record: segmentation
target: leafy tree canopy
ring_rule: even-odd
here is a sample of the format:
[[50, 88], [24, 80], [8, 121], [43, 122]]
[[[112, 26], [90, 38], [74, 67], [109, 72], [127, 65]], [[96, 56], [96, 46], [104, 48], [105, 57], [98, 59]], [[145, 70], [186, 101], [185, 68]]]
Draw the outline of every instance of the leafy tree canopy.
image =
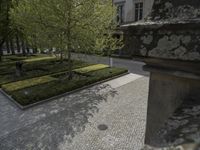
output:
[[11, 12], [12, 19], [14, 22], [17, 28], [25, 34], [30, 43], [37, 43], [38, 47], [43, 48], [55, 48], [62, 51], [66, 52], [70, 52], [70, 50], [87, 50], [92, 51], [101, 50], [108, 46], [110, 49], [114, 49], [121, 44], [121, 40], [113, 38], [113, 33], [116, 26], [113, 20], [115, 9], [112, 5], [112, 0], [20, 0], [19, 3], [15, 2], [14, 7]]
[[0, 0], [0, 46], [2, 46], [2, 45], [5, 41], [9, 34], [10, 23], [9, 22], [9, 12], [11, 4], [11, 0]]
[[[15, 1], [13, 3], [14, 7], [11, 11], [11, 17], [14, 23], [17, 30], [22, 32], [26, 37], [24, 38], [28, 39], [28, 42], [36, 45], [40, 48], [49, 49], [54, 48], [68, 55], [68, 59], [69, 79], [73, 78], [72, 77], [72, 71], [71, 52], [72, 50], [91, 51], [98, 51], [106, 49], [110, 51], [120, 45], [121, 40], [119, 39], [113, 38], [113, 33], [116, 26], [113, 21], [113, 17], [115, 12], [115, 9], [112, 4], [112, 0], [20, 0], [19, 2]], [[61, 61], [62, 59], [62, 53], [61, 55]]]

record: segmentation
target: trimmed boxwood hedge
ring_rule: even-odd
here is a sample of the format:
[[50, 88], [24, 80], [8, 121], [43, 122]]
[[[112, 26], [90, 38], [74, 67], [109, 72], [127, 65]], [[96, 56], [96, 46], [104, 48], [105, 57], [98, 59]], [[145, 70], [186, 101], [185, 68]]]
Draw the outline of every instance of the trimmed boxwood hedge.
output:
[[81, 76], [79, 79], [75, 78], [71, 80], [65, 79], [57, 80], [42, 84], [14, 91], [11, 91], [7, 90], [6, 92], [10, 95], [11, 95], [13, 99], [17, 101], [20, 105], [25, 106], [50, 98], [64, 93], [80, 88], [84, 86], [89, 85], [96, 82], [110, 78], [127, 72], [127, 70], [126, 69], [118, 68], [107, 68], [99, 70], [90, 72], [89, 73], [88, 71], [87, 76]]
[[13, 55], [3, 56], [3, 60], [4, 61], [0, 62], [0, 66], [9, 66], [15, 64], [15, 62], [20, 61], [26, 60], [27, 59], [38, 58], [49, 57], [46, 55], [40, 55], [36, 54], [38, 55], [30, 55], [26, 56], [20, 55]]
[[[59, 63], [61, 62], [57, 59], [47, 59], [40, 61], [36, 61], [25, 63], [23, 66], [24, 71], [24, 75], [20, 77], [16, 77], [15, 74], [15, 64], [8, 66], [0, 66], [0, 88], [1, 86], [1, 85], [12, 82], [23, 80], [46, 75], [66, 71], [68, 70], [68, 61], [66, 60], [63, 61], [63, 63]], [[90, 64], [80, 61], [73, 61], [73, 69], [84, 67], [88, 66]]]

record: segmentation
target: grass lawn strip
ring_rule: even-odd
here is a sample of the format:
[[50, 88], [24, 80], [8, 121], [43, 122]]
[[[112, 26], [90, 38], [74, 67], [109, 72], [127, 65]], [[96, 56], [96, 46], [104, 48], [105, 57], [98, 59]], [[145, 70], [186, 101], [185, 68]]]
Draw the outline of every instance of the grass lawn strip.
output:
[[93, 71], [99, 70], [102, 69], [110, 67], [108, 65], [100, 64], [95, 64], [97, 65], [93, 65], [86, 67], [84, 67], [79, 69], [75, 69], [74, 72], [78, 73], [83, 74]]
[[90, 76], [80, 76], [80, 78], [79, 79], [75, 78], [71, 80], [65, 79], [60, 80], [60, 79], [49, 82], [43, 84], [39, 84], [29, 87], [13, 91], [7, 91], [3, 87], [2, 89], [6, 91], [8, 94], [12, 96], [12, 98], [20, 104], [20, 105], [25, 106], [39, 102], [49, 98], [63, 94], [88, 85], [119, 75], [127, 72], [127, 70], [126, 69], [116, 68], [105, 68], [103, 69], [90, 72], [86, 73]]
[[24, 62], [31, 62], [40, 61], [47, 60], [56, 59], [56, 57], [38, 57], [40, 58], [36, 58], [26, 59], [22, 61]]
[[26, 88], [34, 86], [41, 84], [42, 84], [56, 80], [57, 79], [50, 76], [44, 76], [42, 77], [29, 79], [20, 81], [14, 82], [7, 84], [2, 85], [2, 88], [6, 91], [10, 91], [10, 92]]
[[[19, 90], [25, 88], [31, 87], [37, 85], [42, 84], [56, 80], [56, 78], [54, 78], [63, 74], [65, 75], [66, 73], [66, 71], [63, 72], [61, 72], [57, 73], [44, 76], [35, 78], [28, 79], [15, 82], [13, 82], [6, 84], [2, 85], [2, 88], [6, 91], [12, 92], [13, 91]], [[76, 69], [72, 70], [81, 74], [88, 73], [92, 71], [100, 70], [101, 69], [108, 68], [108, 66], [106, 65], [100, 64], [96, 64], [98, 65], [93, 65], [86, 67], [85, 67], [78, 69]]]

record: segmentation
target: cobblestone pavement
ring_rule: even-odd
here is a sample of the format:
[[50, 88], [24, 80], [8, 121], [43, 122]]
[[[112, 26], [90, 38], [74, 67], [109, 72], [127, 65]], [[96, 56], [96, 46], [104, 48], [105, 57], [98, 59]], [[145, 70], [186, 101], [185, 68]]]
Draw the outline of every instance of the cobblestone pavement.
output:
[[150, 146], [146, 146], [141, 150], [199, 150], [199, 145], [197, 144], [192, 143], [188, 144], [184, 144], [177, 146], [170, 146], [162, 148], [154, 147]]
[[0, 93], [0, 150], [139, 150], [143, 147], [144, 139], [146, 113], [147, 107], [148, 81], [148, 77], [144, 77], [133, 74], [130, 74], [123, 77], [110, 81], [62, 98], [23, 111], [18, 108]]

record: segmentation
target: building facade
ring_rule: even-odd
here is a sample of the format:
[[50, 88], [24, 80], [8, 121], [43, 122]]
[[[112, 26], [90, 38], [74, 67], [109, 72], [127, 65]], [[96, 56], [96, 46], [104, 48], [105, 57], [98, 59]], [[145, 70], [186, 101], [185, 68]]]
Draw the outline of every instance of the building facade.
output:
[[113, 0], [114, 5], [118, 6], [117, 7], [117, 14], [116, 19], [119, 24], [124, 24], [132, 22], [134, 22], [142, 20], [146, 17], [148, 16], [151, 11], [154, 0]]

